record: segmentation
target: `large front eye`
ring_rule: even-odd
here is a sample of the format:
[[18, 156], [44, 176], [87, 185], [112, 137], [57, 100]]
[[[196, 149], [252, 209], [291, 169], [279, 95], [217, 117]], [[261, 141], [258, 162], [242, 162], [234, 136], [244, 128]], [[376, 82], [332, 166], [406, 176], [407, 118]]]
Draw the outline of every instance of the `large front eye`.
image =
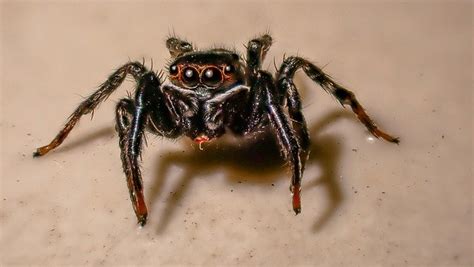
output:
[[222, 81], [222, 74], [220, 70], [218, 68], [214, 67], [208, 67], [203, 71], [201, 79], [204, 84], [211, 87], [215, 87], [219, 85]]
[[191, 67], [187, 67], [183, 69], [182, 73], [182, 77], [181, 77], [183, 81], [186, 86], [192, 87], [196, 86], [199, 82], [199, 75], [196, 69]]

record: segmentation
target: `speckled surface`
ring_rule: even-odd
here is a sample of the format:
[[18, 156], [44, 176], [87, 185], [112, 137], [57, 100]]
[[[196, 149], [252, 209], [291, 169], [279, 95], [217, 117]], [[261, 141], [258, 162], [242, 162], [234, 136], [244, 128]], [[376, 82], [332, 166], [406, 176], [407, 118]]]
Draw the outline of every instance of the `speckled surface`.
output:
[[[1, 6], [1, 134], [0, 265], [103, 265], [107, 266], [128, 265], [278, 266], [301, 265], [346, 266], [473, 266], [473, 185], [472, 4], [468, 1], [403, 3], [399, 2], [275, 3], [230, 2], [164, 3], [89, 2], [81, 4], [3, 2]], [[140, 230], [136, 225], [121, 167], [117, 137], [114, 128], [114, 104], [134, 87], [128, 82], [96, 111], [94, 119], [84, 118], [62, 147], [42, 158], [32, 159], [34, 148], [50, 141], [75, 106], [115, 68], [130, 59], [153, 58], [155, 68], [162, 68], [169, 58], [163, 42], [172, 30], [203, 48], [223, 43], [242, 51], [248, 39], [268, 29], [276, 40], [263, 67], [273, 71], [273, 59], [279, 65], [285, 53], [303, 55], [321, 66], [338, 81], [353, 91], [377, 123], [384, 129], [402, 138], [399, 146], [372, 139], [349, 111], [344, 109], [300, 72], [295, 79], [304, 98], [304, 110], [312, 133], [313, 145], [303, 184], [303, 213], [295, 217], [291, 209], [288, 172], [271, 139], [242, 141], [230, 138], [224, 142], [206, 145], [202, 152], [188, 140], [169, 141], [149, 135], [142, 163], [146, 195], [150, 213], [148, 224]]]

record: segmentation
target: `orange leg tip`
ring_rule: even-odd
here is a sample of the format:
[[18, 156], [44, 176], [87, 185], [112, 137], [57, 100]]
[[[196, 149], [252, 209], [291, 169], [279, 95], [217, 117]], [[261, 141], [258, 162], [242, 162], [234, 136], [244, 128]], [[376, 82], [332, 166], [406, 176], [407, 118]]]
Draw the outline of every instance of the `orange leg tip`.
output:
[[397, 137], [393, 137], [389, 135], [385, 135], [387, 134], [383, 135], [382, 134], [382, 138], [389, 142], [391, 142], [398, 145], [400, 143], [400, 139]]
[[390, 141], [396, 144], [399, 145], [400, 141], [400, 138], [398, 137], [394, 138], [392, 139], [394, 140]]
[[147, 214], [145, 214], [143, 215], [137, 216], [137, 224], [141, 227], [145, 226], [147, 221]]
[[37, 151], [33, 152], [33, 157], [39, 157], [44, 155], [49, 151], [47, 150], [45, 151], [44, 147], [42, 147], [37, 149], [35, 150]]
[[295, 213], [295, 215], [299, 215], [297, 214], [301, 213], [301, 206], [300, 191], [300, 187], [295, 187], [293, 191], [293, 199], [292, 203], [293, 205], [293, 209]]
[[138, 198], [136, 204], [136, 210], [137, 222], [140, 226], [144, 226], [146, 224], [148, 212], [147, 213], [147, 208], [143, 198], [143, 196], [139, 197]]
[[389, 142], [390, 142], [394, 143], [398, 145], [400, 142], [400, 141], [399, 137], [394, 137], [378, 129], [375, 129], [375, 131], [373, 133], [374, 136], [378, 138], [380, 137], [381, 138]]
[[297, 208], [294, 207], [293, 209], [295, 213], [295, 216], [299, 214], [300, 212], [301, 214], [301, 207], [297, 207]]

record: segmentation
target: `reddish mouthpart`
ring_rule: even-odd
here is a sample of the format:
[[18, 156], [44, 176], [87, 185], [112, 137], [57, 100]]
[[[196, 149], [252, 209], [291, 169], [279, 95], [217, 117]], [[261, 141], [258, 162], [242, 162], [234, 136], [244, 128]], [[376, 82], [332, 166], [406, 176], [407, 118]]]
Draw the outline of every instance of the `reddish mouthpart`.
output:
[[206, 142], [208, 142], [210, 140], [209, 137], [205, 136], [206, 135], [202, 135], [197, 137], [194, 139], [194, 143], [195, 142], [199, 144]]
[[295, 213], [295, 215], [298, 215], [301, 211], [301, 205], [300, 192], [301, 190], [300, 185], [295, 185], [292, 190], [293, 198], [292, 205], [293, 203], [293, 209]]
[[200, 136], [199, 136], [195, 138], [194, 137], [194, 142], [195, 142], [199, 145], [199, 149], [202, 150], [203, 150], [202, 146], [201, 145], [202, 143], [207, 142], [211, 139], [208, 136], [202, 135]]

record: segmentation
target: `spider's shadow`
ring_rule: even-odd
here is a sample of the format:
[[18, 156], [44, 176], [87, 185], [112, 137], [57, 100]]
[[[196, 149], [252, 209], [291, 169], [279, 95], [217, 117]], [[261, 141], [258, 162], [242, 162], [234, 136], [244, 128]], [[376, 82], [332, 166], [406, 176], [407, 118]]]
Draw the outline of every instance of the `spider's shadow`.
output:
[[[184, 152], [173, 152], [158, 159], [155, 179], [148, 194], [148, 200], [151, 206], [158, 203], [157, 199], [163, 186], [169, 167], [175, 165], [180, 166], [184, 171], [172, 194], [166, 201], [166, 206], [161, 214], [156, 215], [159, 219], [157, 234], [162, 233], [170, 222], [174, 211], [179, 204], [187, 190], [189, 184], [194, 177], [210, 174], [222, 169], [227, 170], [227, 178], [236, 182], [241, 176], [246, 183], [263, 184], [271, 184], [273, 180], [285, 178], [289, 181], [288, 173], [283, 166], [285, 162], [280, 155], [279, 147], [273, 135], [269, 133], [254, 139], [248, 139], [242, 144], [222, 144], [209, 146], [203, 151], [192, 150]], [[318, 136], [319, 132], [325, 127], [340, 118], [347, 117], [354, 118], [351, 114], [342, 110], [332, 112], [323, 117], [320, 121], [309, 127], [312, 139], [312, 143], [310, 156], [306, 164], [307, 168], [313, 165], [319, 165], [322, 171], [320, 177], [310, 177], [306, 174], [303, 179], [312, 181], [302, 189], [309, 193], [309, 187], [316, 186], [324, 186], [328, 194], [329, 202], [323, 213], [318, 215], [313, 225], [313, 232], [320, 230], [334, 214], [343, 199], [341, 191], [336, 179], [336, 167], [340, 153], [340, 143], [335, 136]], [[305, 205], [312, 205], [311, 202]]]

